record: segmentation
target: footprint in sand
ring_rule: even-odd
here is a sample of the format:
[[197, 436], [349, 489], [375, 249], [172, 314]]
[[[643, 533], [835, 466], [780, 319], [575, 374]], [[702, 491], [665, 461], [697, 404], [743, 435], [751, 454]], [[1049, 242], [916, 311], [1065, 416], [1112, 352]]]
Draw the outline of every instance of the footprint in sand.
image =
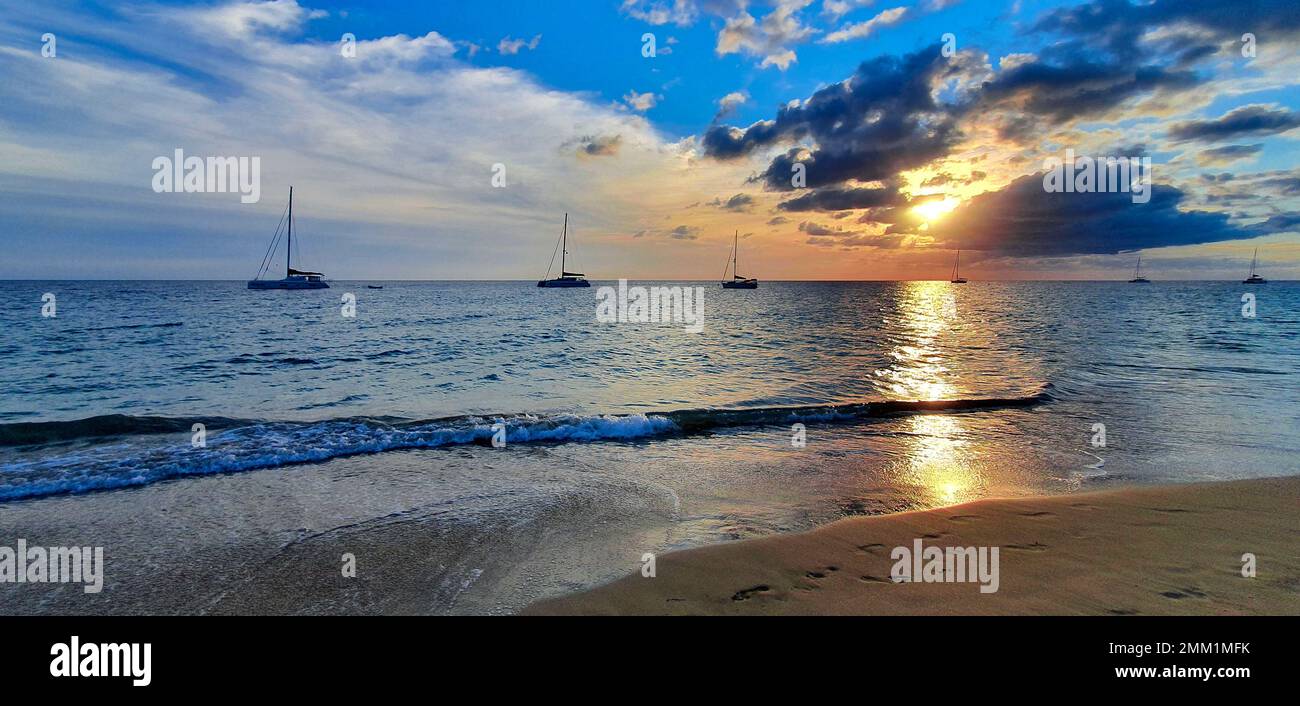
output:
[[759, 585], [751, 588], [741, 590], [735, 593], [732, 597], [732, 601], [741, 601], [748, 600], [754, 596], [754, 595], [768, 593], [770, 591], [770, 587], [766, 585]]
[[1205, 598], [1206, 594], [1193, 587], [1182, 588], [1178, 591], [1171, 591], [1161, 592], [1160, 595], [1173, 600], [1178, 600], [1189, 597], [1200, 598]]
[[1046, 511], [1033, 511], [1035, 512], [1020, 513], [1021, 516], [1026, 517], [1034, 518], [1049, 517], [1053, 517], [1054, 513]]
[[977, 515], [957, 515], [955, 516], [950, 516], [948, 519], [955, 522], [963, 522], [977, 520], [982, 519], [982, 517]]
[[1038, 552], [1046, 550], [1049, 546], [1036, 541], [1028, 544], [1012, 544], [1004, 545], [1007, 549]]

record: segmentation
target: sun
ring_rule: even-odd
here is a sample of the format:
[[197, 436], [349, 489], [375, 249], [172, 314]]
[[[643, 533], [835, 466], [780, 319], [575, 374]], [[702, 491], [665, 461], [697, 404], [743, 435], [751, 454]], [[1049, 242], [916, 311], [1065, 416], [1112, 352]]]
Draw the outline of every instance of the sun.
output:
[[927, 222], [932, 222], [940, 218], [954, 209], [960, 204], [960, 200], [953, 198], [946, 198], [939, 200], [930, 200], [911, 209], [920, 216]]

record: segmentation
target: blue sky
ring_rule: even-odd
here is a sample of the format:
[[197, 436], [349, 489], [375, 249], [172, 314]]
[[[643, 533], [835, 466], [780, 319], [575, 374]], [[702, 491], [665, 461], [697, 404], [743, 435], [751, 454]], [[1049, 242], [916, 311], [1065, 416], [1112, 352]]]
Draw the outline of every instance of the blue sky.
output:
[[[0, 278], [246, 278], [256, 267], [293, 183], [307, 266], [337, 278], [536, 278], [566, 211], [570, 214], [579, 262], [594, 278], [714, 278], [726, 257], [731, 233], [740, 230], [754, 274], [770, 279], [882, 279], [943, 277], [958, 247], [971, 277], [1115, 278], [1142, 252], [1156, 278], [1235, 278], [1256, 246], [1274, 278], [1300, 276], [1300, 171], [1296, 169], [1300, 15], [1295, 2], [1014, 2], [849, 0], [622, 0], [579, 2], [362, 3], [293, 1], [129, 2], [56, 2], [0, 8], [0, 244]], [[1151, 158], [1156, 198], [1144, 207], [1105, 195], [1048, 195], [1036, 186], [1045, 159], [1064, 152]], [[153, 160], [180, 147], [189, 155], [257, 156], [262, 166], [260, 202], [245, 205], [232, 193], [155, 193]], [[809, 168], [808, 187], [792, 191], [786, 176], [794, 162]], [[339, 55], [345, 32], [359, 40], [355, 58]], [[45, 33], [57, 36], [57, 55], [42, 56]], [[657, 56], [641, 55], [646, 32], [654, 34]], [[1244, 33], [1256, 36], [1256, 55], [1242, 55]], [[490, 185], [497, 164], [505, 167], [505, 188]], [[945, 34], [956, 52], [941, 53]]]

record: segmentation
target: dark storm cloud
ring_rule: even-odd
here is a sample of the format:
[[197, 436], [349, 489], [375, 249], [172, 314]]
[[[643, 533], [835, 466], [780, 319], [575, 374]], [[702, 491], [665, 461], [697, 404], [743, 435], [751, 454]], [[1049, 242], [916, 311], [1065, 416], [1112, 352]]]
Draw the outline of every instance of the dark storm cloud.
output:
[[[1042, 62], [1029, 62], [1005, 70], [983, 85], [983, 101], [989, 106], [1013, 107], [1047, 118], [1054, 123], [1063, 123], [1075, 118], [1101, 113], [1137, 96], [1147, 94], [1158, 89], [1182, 89], [1197, 85], [1198, 79], [1192, 71], [1172, 71], [1156, 66], [1131, 67], [1124, 63], [1109, 64], [1078, 61], [1064, 65], [1054, 65]], [[1031, 117], [1019, 116], [1001, 127], [1001, 133], [1007, 137], [1020, 137], [1035, 127]]]
[[1283, 108], [1273, 108], [1265, 105], [1253, 104], [1235, 108], [1219, 118], [1211, 120], [1194, 120], [1175, 124], [1168, 130], [1168, 135], [1174, 142], [1226, 140], [1244, 136], [1261, 136], [1281, 133], [1300, 126], [1300, 114]]
[[933, 83], [959, 74], [962, 64], [943, 57], [938, 44], [905, 56], [882, 56], [862, 63], [851, 78], [819, 90], [805, 101], [780, 107], [774, 120], [759, 121], [744, 129], [724, 125], [711, 127], [701, 140], [707, 155], [720, 159], [736, 158], [784, 142], [813, 141], [813, 149], [793, 148], [777, 157], [756, 180], [773, 190], [792, 191], [793, 164], [802, 163], [806, 169], [806, 186], [813, 188], [837, 184], [850, 180], [875, 181], [890, 178], [899, 172], [920, 166], [947, 153], [960, 137], [950, 107], [936, 103], [930, 92]]
[[1143, 204], [1133, 203], [1129, 193], [1051, 193], [1044, 191], [1042, 173], [1018, 178], [1002, 190], [978, 195], [932, 226], [929, 232], [943, 245], [1018, 257], [1111, 254], [1135, 249], [1196, 244], [1254, 237], [1283, 229], [1284, 221], [1245, 227], [1231, 225], [1225, 213], [1178, 210], [1185, 194], [1173, 186], [1153, 184], [1150, 202]]
[[900, 193], [896, 187], [887, 186], [878, 188], [857, 187], [849, 188], [841, 188], [829, 187], [811, 191], [804, 195], [779, 203], [778, 209], [784, 211], [832, 211], [867, 208], [898, 204], [906, 201], [906, 196]]
[[1035, 25], [1033, 29], [1102, 39], [1117, 56], [1135, 46], [1136, 40], [1150, 28], [1173, 23], [1183, 23], [1221, 35], [1227, 40], [1237, 41], [1242, 33], [1251, 32], [1263, 38], [1271, 33], [1284, 34], [1300, 30], [1300, 4], [1290, 0], [1248, 0], [1244, 2], [1230, 2], [1223, 0], [1159, 0], [1136, 3], [1123, 0], [1096, 0], [1076, 6], [1060, 8], [1047, 13]]
[[[1165, 100], [1213, 80], [1211, 58], [1235, 48], [1244, 32], [1258, 33], [1261, 47], [1285, 48], [1282, 38], [1300, 33], [1300, 1], [1228, 3], [1221, 0], [1098, 0], [1078, 6], [1050, 10], [1025, 32], [1052, 36], [1036, 56], [1023, 56], [997, 70], [988, 69], [978, 51], [960, 52], [956, 60], [944, 58], [937, 44], [906, 55], [877, 57], [861, 64], [851, 77], [778, 109], [773, 117], [744, 127], [712, 125], [700, 141], [707, 156], [725, 161], [760, 152], [776, 155], [750, 181], [772, 191], [789, 192], [808, 187], [777, 206], [780, 211], [827, 213], [866, 210], [858, 222], [885, 226], [881, 235], [809, 234], [811, 244], [853, 247], [844, 241], [859, 237], [858, 245], [900, 246], [925, 223], [912, 209], [924, 199], [904, 192], [902, 174], [948, 158], [964, 139], [962, 128], [971, 120], [993, 127], [1004, 140], [1035, 148], [1039, 134], [1117, 113], [1133, 117], [1145, 99]], [[1192, 244], [1254, 237], [1287, 225], [1285, 215], [1254, 226], [1233, 225], [1228, 214], [1186, 209], [1184, 192], [1171, 185], [1153, 185], [1149, 203], [1134, 204], [1129, 193], [1047, 193], [1038, 174], [976, 197], [928, 227], [926, 234], [945, 244], [1017, 257], [1116, 253], [1137, 248]], [[1300, 125], [1289, 111], [1250, 105], [1220, 118], [1179, 124], [1169, 131], [1172, 139], [1210, 141], [1245, 135], [1274, 134]], [[1213, 147], [1200, 153], [1202, 164], [1226, 163], [1260, 152], [1252, 144]], [[964, 179], [944, 173], [951, 183], [972, 183], [988, 175], [975, 171]], [[1145, 156], [1145, 144], [1122, 148], [1117, 154]], [[1026, 162], [1024, 153], [1006, 160], [1012, 165]], [[807, 180], [799, 186], [791, 178], [802, 172]]]

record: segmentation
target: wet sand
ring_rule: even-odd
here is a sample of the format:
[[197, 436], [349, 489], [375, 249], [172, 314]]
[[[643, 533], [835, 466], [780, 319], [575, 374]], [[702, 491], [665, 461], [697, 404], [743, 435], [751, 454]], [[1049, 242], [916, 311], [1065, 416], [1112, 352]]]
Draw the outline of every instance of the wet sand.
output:
[[[525, 614], [926, 615], [1121, 615], [1300, 614], [1300, 477], [1199, 484], [1137, 487], [1062, 496], [984, 500], [932, 510], [847, 519], [805, 533], [768, 537], [659, 555], [653, 579], [637, 573], [589, 591], [532, 604]], [[926, 546], [999, 547], [999, 587], [995, 593], [981, 593], [978, 583], [896, 583], [891, 580], [891, 550], [920, 538]], [[1256, 577], [1243, 577], [1243, 555], [1256, 556]]]

